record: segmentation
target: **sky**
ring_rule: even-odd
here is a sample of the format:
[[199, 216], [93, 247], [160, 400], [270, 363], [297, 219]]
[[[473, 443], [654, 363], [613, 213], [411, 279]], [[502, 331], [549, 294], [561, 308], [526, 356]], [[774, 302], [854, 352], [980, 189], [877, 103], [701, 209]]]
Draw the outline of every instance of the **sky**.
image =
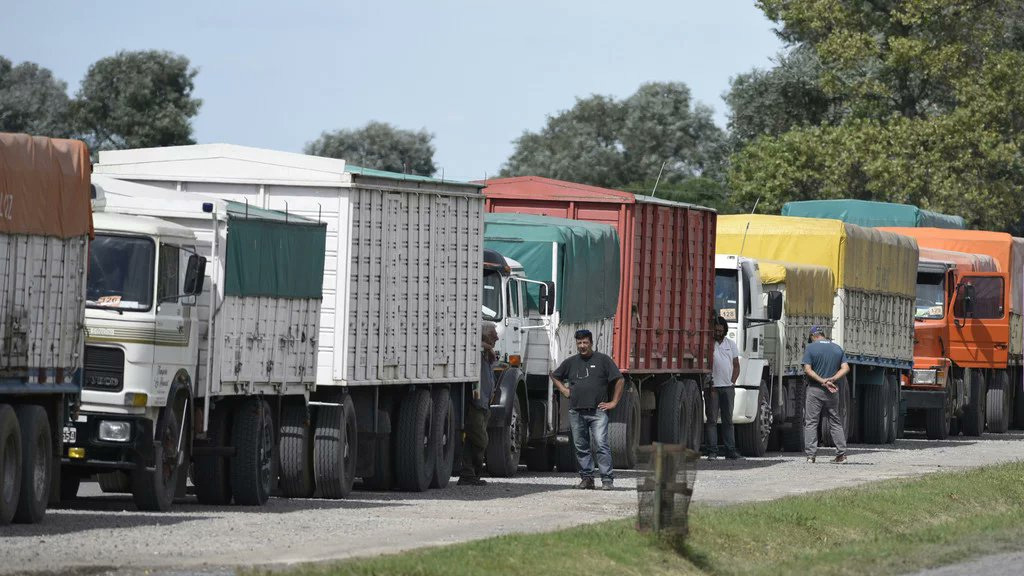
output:
[[193, 122], [195, 140], [200, 143], [222, 142], [296, 152], [324, 131], [361, 127], [373, 119], [411, 130], [426, 129], [435, 135], [437, 175], [450, 179], [478, 179], [494, 175], [514, 149], [513, 141], [525, 131], [540, 131], [549, 116], [572, 107], [576, 99], [597, 93], [625, 99], [646, 81], [678, 81], [690, 87], [694, 100], [713, 107], [718, 125], [727, 124], [727, 108], [722, 98], [732, 77], [755, 68], [768, 68], [783, 46], [773, 32], [773, 24], [748, 0], [642, 0], [638, 1], [564, 0], [501, 2], [486, 0], [311, 1], [225, 0], [154, 2], [139, 0], [0, 0], [0, 54], [15, 62], [32, 61], [53, 71], [73, 95], [90, 64], [120, 50], [166, 50], [186, 56], [198, 70], [194, 94], [204, 102]]

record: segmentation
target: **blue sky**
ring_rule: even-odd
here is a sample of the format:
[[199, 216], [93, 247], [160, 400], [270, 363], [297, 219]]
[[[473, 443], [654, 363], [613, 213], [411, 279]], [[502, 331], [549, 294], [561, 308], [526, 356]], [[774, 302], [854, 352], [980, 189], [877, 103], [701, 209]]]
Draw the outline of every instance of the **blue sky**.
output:
[[625, 98], [645, 81], [682, 81], [690, 87], [695, 99], [714, 108], [719, 125], [726, 126], [726, 107], [721, 98], [731, 77], [755, 67], [767, 67], [783, 46], [772, 32], [772, 25], [752, 3], [740, 0], [623, 2], [571, 0], [503, 2], [459, 0], [415, 1], [192, 1], [56, 0], [44, 2], [0, 0], [0, 54], [16, 62], [29, 60], [51, 69], [75, 92], [90, 63], [121, 50], [160, 49], [183, 54], [199, 69], [195, 94], [205, 101], [193, 124], [198, 143], [225, 142], [297, 152], [324, 130], [359, 127], [371, 120], [386, 121], [403, 128], [429, 130], [435, 134], [436, 162], [448, 178], [475, 179], [494, 174], [513, 149], [512, 141], [525, 130], [537, 131], [548, 116], [572, 106], [576, 98], [596, 93]]

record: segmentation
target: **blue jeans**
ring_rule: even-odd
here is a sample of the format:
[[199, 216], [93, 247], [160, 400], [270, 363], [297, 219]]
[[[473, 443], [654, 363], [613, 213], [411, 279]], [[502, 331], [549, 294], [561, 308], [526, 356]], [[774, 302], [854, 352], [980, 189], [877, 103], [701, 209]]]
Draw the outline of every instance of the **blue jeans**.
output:
[[603, 482], [611, 482], [614, 478], [611, 454], [608, 436], [608, 426], [609, 420], [607, 412], [595, 409], [587, 409], [575, 410], [569, 409], [569, 416], [581, 478], [594, 478], [593, 461], [591, 455], [591, 435], [593, 435], [597, 449], [596, 457], [601, 477]]

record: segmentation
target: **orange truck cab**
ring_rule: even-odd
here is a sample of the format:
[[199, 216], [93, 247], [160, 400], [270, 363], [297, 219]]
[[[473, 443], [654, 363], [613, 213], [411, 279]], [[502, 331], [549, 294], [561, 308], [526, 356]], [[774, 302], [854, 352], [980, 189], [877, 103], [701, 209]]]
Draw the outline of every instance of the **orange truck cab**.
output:
[[[921, 251], [918, 280], [915, 344], [915, 368], [912, 379], [904, 384], [908, 420], [912, 425], [917, 412], [924, 412], [926, 432], [929, 438], [942, 438], [948, 435], [980, 436], [984, 431], [1003, 433], [1013, 424], [1024, 427], [1024, 395], [1021, 391], [1021, 366], [1024, 349], [1022, 313], [1024, 309], [1020, 284], [1024, 267], [1024, 240], [1005, 233], [927, 228], [881, 228], [916, 238]], [[941, 417], [938, 410], [944, 393]]]

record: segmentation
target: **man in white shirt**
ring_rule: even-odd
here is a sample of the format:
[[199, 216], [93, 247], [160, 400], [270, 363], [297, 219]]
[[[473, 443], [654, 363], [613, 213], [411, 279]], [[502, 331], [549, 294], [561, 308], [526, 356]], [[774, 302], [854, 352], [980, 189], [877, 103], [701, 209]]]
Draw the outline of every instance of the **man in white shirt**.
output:
[[720, 417], [726, 453], [725, 457], [729, 459], [741, 458], [736, 449], [733, 422], [733, 412], [735, 393], [734, 387], [740, 373], [740, 355], [736, 344], [726, 336], [728, 329], [728, 324], [724, 317], [718, 316], [715, 322], [715, 346], [712, 375], [712, 387], [705, 392], [704, 398], [706, 421], [707, 458], [712, 461], [718, 457], [718, 446], [717, 423]]

